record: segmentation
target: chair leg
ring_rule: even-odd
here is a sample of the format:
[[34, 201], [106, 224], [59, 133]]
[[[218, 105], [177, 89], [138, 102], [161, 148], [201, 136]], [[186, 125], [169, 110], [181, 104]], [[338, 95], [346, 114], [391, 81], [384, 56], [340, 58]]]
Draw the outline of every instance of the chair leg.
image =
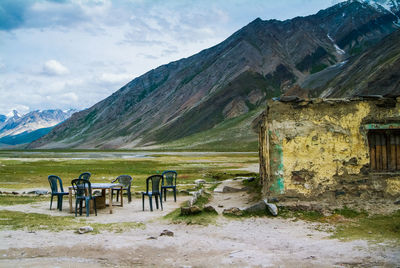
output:
[[150, 210], [153, 211], [152, 202], [152, 197], [150, 194], [149, 196]]
[[163, 195], [164, 193], [164, 200], [166, 203], [166, 197], [167, 189], [166, 188], [163, 189], [164, 191]]
[[161, 211], [162, 210], [163, 210], [162, 197], [162, 195], [160, 195], [159, 199], [160, 198]]
[[89, 217], [90, 209], [90, 199], [86, 199], [85, 201], [86, 205], [86, 217]]
[[75, 207], [75, 217], [77, 217], [78, 201], [79, 200], [76, 200]]
[[[79, 211], [80, 216], [82, 216], [82, 212], [83, 200], [81, 200], [79, 201], [80, 209], [80, 213]], [[87, 209], [87, 208], [86, 207], [86, 209]]]
[[142, 192], [142, 208], [144, 212], [144, 195]]
[[176, 202], [176, 188], [173, 188], [174, 194], [174, 202]]
[[159, 195], [155, 195], [155, 198], [156, 208], [159, 209], [159, 202], [158, 201]]
[[61, 196], [63, 195], [59, 196], [59, 210], [62, 211], [63, 196]]
[[115, 190], [117, 191], [117, 197], [116, 201], [118, 202], [119, 201], [119, 197], [120, 191], [119, 189]]
[[131, 196], [131, 192], [132, 191], [128, 190], [127, 189], [128, 199], [129, 204], [132, 200]]
[[60, 206], [60, 197], [61, 196], [57, 195], [57, 210], [59, 210]]
[[50, 207], [50, 211], [52, 209], [53, 195], [51, 195], [51, 200]]

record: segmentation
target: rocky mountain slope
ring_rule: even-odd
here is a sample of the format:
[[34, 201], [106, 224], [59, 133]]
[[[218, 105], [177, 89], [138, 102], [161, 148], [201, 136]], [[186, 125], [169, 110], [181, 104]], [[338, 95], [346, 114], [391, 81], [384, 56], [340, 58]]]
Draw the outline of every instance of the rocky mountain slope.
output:
[[[384, 39], [376, 45], [357, 56], [349, 58], [346, 62], [331, 67], [317, 74], [310, 76], [302, 86], [304, 90], [308, 92], [309, 96], [334, 97], [344, 97], [373, 95], [392, 96], [400, 96], [400, 45], [400, 29]], [[336, 74], [329, 79], [325, 79], [333, 74]]]
[[[359, 55], [399, 28], [397, 26], [399, 11], [394, 3], [392, 11], [385, 1], [384, 6], [360, 1], [346, 1], [308, 17], [299, 17], [284, 21], [256, 19], [221, 43], [190, 57], [158, 67], [133, 80], [109, 97], [86, 110], [74, 114], [70, 119], [54, 128], [49, 134], [31, 144], [30, 148], [53, 148], [64, 147], [87, 148], [135, 148], [174, 142], [220, 128], [224, 135], [217, 135], [223, 139], [229, 137], [233, 142], [230, 146], [235, 146], [235, 142], [246, 136], [255, 142], [256, 138], [250, 127], [237, 127], [243, 130], [236, 136], [225, 126], [232, 122], [239, 124], [249, 122], [248, 118], [257, 116], [256, 111], [262, 108], [267, 98], [278, 96], [306, 82], [309, 75], [321, 72], [331, 66], [338, 66], [350, 57]], [[336, 72], [326, 83], [336, 76]]]
[[10, 144], [14, 145], [16, 144], [27, 143], [39, 138], [46, 134], [50, 131], [52, 127], [64, 121], [70, 117], [77, 110], [73, 110], [63, 111], [58, 109], [56, 110], [48, 110], [38, 111], [40, 110], [33, 111], [24, 115], [19, 115], [17, 111], [13, 110], [13, 115], [8, 118], [6, 116], [3, 122], [0, 122], [0, 143], [5, 144]]

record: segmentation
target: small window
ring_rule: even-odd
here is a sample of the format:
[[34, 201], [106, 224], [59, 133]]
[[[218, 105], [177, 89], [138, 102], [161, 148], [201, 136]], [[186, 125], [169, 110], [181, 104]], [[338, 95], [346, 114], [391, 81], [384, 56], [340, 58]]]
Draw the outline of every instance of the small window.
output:
[[397, 129], [393, 130], [386, 129], [384, 130], [370, 130], [368, 133], [368, 138], [370, 150], [370, 164], [371, 170], [376, 171], [396, 171], [400, 170], [400, 130]]

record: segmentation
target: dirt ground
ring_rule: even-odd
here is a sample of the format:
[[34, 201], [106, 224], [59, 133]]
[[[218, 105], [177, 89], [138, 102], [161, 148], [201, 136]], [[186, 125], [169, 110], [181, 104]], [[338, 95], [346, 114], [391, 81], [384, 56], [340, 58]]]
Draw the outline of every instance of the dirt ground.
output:
[[[177, 208], [189, 197], [180, 195], [176, 204], [170, 195], [162, 210], [150, 212], [146, 202], [146, 211], [142, 211], [141, 198], [134, 198], [132, 203], [125, 202], [124, 207], [115, 207], [113, 214], [109, 214], [107, 209], [100, 210], [98, 216], [91, 215], [87, 220], [102, 223], [125, 222], [135, 221], [145, 223], [145, 229], [133, 229], [127, 232], [119, 233], [108, 232], [79, 234], [72, 231], [53, 232], [43, 231], [30, 232], [26, 231], [0, 231], [0, 267], [82, 267], [149, 267], [153, 266], [164, 267], [383, 267], [398, 267], [400, 263], [400, 247], [383, 243], [374, 244], [361, 240], [345, 242], [329, 238], [329, 233], [316, 230], [316, 225], [308, 222], [277, 218], [256, 218], [232, 219], [219, 215], [216, 225], [202, 226], [178, 224], [170, 224], [161, 217]], [[225, 193], [218, 192], [218, 187], [211, 203], [220, 213], [224, 208], [247, 206], [249, 202], [245, 192]], [[49, 210], [49, 202], [3, 207], [3, 209], [57, 215], [69, 215], [68, 203], [66, 199], [63, 211]], [[163, 230], [171, 230], [174, 236], [159, 236]], [[237, 182], [225, 184], [237, 187]]]

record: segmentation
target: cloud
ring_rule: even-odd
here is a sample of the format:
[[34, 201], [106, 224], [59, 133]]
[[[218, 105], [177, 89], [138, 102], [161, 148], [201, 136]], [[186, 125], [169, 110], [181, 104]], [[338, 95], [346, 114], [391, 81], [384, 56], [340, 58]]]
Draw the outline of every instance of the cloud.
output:
[[121, 74], [107, 73], [103, 73], [99, 78], [100, 81], [102, 82], [114, 84], [115, 83], [127, 82], [133, 79], [132, 75], [130, 74]]
[[72, 92], [68, 92], [61, 95], [61, 97], [62, 100], [61, 101], [65, 103], [69, 103], [74, 102], [72, 103], [78, 102], [79, 99], [76, 93]]
[[59, 62], [55, 60], [48, 60], [48, 61], [44, 63], [42, 70], [43, 73], [47, 75], [64, 75], [69, 73], [69, 70]]

